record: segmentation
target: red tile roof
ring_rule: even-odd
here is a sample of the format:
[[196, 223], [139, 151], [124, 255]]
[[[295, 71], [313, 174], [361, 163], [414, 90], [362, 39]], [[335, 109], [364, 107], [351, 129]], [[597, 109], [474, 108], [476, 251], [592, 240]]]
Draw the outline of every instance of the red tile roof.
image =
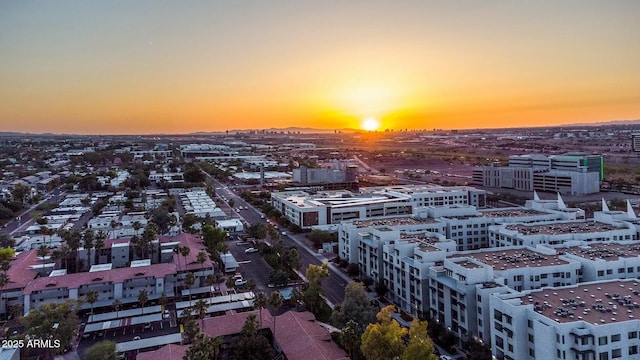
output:
[[288, 360], [335, 360], [348, 359], [347, 354], [332, 341], [330, 333], [316, 322], [315, 317], [311, 312], [299, 312], [289, 311], [277, 317], [275, 337], [282, 350], [285, 354]]
[[38, 259], [37, 249], [34, 249], [18, 254], [15, 259], [11, 263], [11, 267], [7, 272], [10, 282], [3, 290], [12, 289], [17, 289], [25, 287], [29, 281], [33, 280], [37, 275], [37, 270], [31, 267], [35, 265], [42, 265], [42, 260]]
[[[313, 314], [309, 312], [299, 312], [289, 311], [274, 318], [276, 328], [275, 337], [277, 342], [289, 360], [337, 360], [348, 359], [347, 354], [331, 341], [330, 333], [317, 322]], [[239, 334], [248, 316], [254, 314], [259, 323], [261, 317], [258, 310], [247, 312], [235, 313], [204, 319], [203, 333], [211, 337]], [[272, 328], [274, 319], [267, 310], [262, 310], [262, 328]]]
[[175, 264], [153, 264], [155, 265], [146, 266], [123, 268], [92, 272], [75, 273], [58, 276], [37, 278], [28, 283], [24, 290], [24, 294], [29, 294], [35, 291], [43, 290], [49, 288], [63, 288], [74, 289], [78, 288], [82, 285], [89, 284], [95, 281], [104, 282], [122, 283], [125, 279], [132, 279], [136, 277], [147, 277], [152, 276], [156, 278], [164, 278], [167, 274], [176, 274], [176, 268]]

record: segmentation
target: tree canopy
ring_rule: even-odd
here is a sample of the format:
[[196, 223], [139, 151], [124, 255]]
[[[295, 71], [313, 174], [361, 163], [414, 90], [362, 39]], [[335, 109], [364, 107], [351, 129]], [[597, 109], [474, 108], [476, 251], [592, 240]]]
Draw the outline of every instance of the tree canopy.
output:
[[358, 325], [359, 335], [361, 335], [368, 324], [376, 322], [376, 313], [370, 302], [370, 300], [366, 293], [362, 283], [352, 281], [348, 283], [345, 289], [345, 297], [342, 303], [334, 309], [332, 316], [332, 322], [337, 327], [342, 328], [351, 320], [355, 322]]
[[[368, 325], [361, 339], [361, 350], [367, 360], [385, 360], [392, 359], [415, 360], [435, 360], [436, 356], [433, 353], [433, 345], [427, 334], [427, 322], [414, 319], [410, 331], [404, 328], [395, 320], [391, 316], [395, 309], [394, 305], [389, 305], [380, 310], [377, 316], [377, 322]], [[406, 344], [404, 339], [409, 334], [409, 339]]]
[[73, 340], [78, 327], [77, 310], [73, 301], [68, 301], [60, 304], [46, 304], [36, 309], [32, 309], [28, 314], [20, 320], [25, 327], [25, 333], [39, 339], [49, 339], [60, 340], [61, 346], [51, 351], [58, 354], [62, 352], [64, 348], [69, 348]]
[[105, 340], [97, 343], [90, 347], [87, 351], [86, 356], [86, 360], [116, 360], [117, 355], [116, 352], [116, 343], [112, 341]]

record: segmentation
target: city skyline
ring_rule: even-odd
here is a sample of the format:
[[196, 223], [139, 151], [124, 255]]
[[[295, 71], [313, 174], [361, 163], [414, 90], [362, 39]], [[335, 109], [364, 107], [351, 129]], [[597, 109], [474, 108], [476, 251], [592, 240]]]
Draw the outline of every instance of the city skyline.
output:
[[634, 15], [640, 12], [640, 3], [632, 1], [606, 2], [597, 1], [457, 3], [406, 1], [398, 3], [380, 1], [307, 3], [283, 1], [266, 3], [244, 2], [217, 3], [201, 2], [99, 2], [61, 1], [53, 3], [28, 1], [0, 3], [0, 99], [0, 131], [94, 134], [140, 134], [210, 132], [238, 129], [304, 127], [322, 129], [358, 128], [362, 129], [503, 128], [640, 119], [640, 44], [635, 37], [640, 29]]

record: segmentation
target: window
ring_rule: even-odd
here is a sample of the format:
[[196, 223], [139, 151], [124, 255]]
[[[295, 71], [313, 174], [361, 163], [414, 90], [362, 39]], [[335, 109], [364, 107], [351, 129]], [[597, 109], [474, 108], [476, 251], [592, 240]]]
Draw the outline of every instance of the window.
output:
[[610, 275], [613, 274], [613, 270], [611, 269], [607, 269], [606, 273], [608, 274], [606, 275]]
[[632, 331], [628, 333], [628, 337], [629, 339], [633, 339], [638, 338], [638, 331]]
[[621, 335], [619, 334], [615, 334], [611, 336], [611, 342], [616, 342], [620, 341], [621, 337]]
[[636, 345], [634, 345], [629, 347], [629, 355], [633, 355], [638, 354], [638, 346]]
[[603, 336], [598, 338], [598, 345], [606, 345], [608, 343], [607, 338], [607, 336]]
[[625, 273], [625, 268], [619, 268], [618, 271], [619, 274], [624, 273]]
[[604, 272], [603, 270], [599, 270], [597, 273], [598, 276], [604, 276]]
[[496, 321], [502, 321], [502, 316], [503, 314], [499, 311], [498, 310], [494, 310], [494, 317]]
[[529, 342], [534, 343], [534, 335], [530, 334], [529, 333], [528, 338]]
[[532, 320], [527, 320], [527, 324], [528, 328], [533, 328]]
[[619, 349], [613, 349], [612, 352], [612, 358], [620, 358], [621, 356], [621, 349], [617, 348]]
[[599, 354], [599, 360], [607, 360], [609, 359], [608, 354], [608, 352], [603, 352]]

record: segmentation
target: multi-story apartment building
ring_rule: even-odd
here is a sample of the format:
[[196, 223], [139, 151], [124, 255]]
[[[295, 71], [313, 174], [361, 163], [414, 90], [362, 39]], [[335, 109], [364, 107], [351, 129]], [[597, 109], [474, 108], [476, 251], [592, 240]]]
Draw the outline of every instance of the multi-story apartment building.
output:
[[572, 241], [582, 241], [586, 242], [636, 240], [636, 230], [631, 224], [622, 222], [610, 224], [593, 220], [583, 220], [581, 221], [563, 221], [532, 224], [519, 224], [495, 225], [489, 227], [489, 245], [493, 247], [516, 246], [535, 246], [539, 244], [558, 245]]
[[[344, 222], [338, 226], [338, 254], [341, 259], [345, 259], [351, 263], [359, 264], [361, 254], [359, 250], [360, 246], [360, 242], [364, 239], [370, 239], [374, 237], [371, 233], [381, 234], [377, 236], [389, 241], [399, 240], [401, 233], [414, 234], [429, 232], [445, 235], [445, 223], [429, 218], [399, 217], [385, 219]], [[380, 228], [388, 229], [385, 232], [381, 233], [375, 229]]]
[[520, 292], [513, 291], [503, 294], [495, 294], [490, 298], [491, 316], [491, 345], [494, 356], [499, 359], [571, 359], [588, 360], [611, 359], [631, 359], [640, 357], [640, 302], [640, 285], [637, 279], [593, 282], [570, 286]]
[[459, 204], [481, 207], [486, 206], [486, 192], [469, 187], [415, 186], [393, 186], [389, 187], [362, 188], [359, 194], [344, 190], [340, 191], [322, 191], [315, 194], [299, 191], [273, 192], [271, 196], [271, 203], [279, 211], [292, 223], [304, 229], [319, 225], [337, 224], [347, 220], [362, 220], [385, 217], [417, 214], [419, 208], [427, 206], [439, 206]]
[[[78, 250], [80, 258], [90, 261], [91, 269], [85, 272], [69, 273], [64, 269], [54, 270], [54, 264], [49, 256], [42, 258], [38, 256], [36, 249], [16, 255], [8, 272], [11, 282], [0, 291], [0, 312], [6, 313], [12, 306], [21, 305], [25, 314], [31, 309], [50, 303], [59, 303], [69, 299], [76, 300], [80, 299], [91, 291], [98, 292], [98, 301], [93, 304], [83, 304], [84, 308], [110, 307], [115, 299], [125, 303], [137, 302], [137, 297], [141, 290], [146, 290], [150, 301], [156, 299], [163, 294], [169, 297], [179, 295], [186, 288], [185, 279], [187, 272], [195, 274], [194, 288], [207, 287], [206, 277], [213, 273], [214, 265], [208, 257], [203, 263], [198, 262], [198, 253], [206, 251], [203, 242], [199, 237], [188, 233], [173, 237], [161, 237], [151, 245], [157, 249], [151, 258], [136, 260], [129, 260], [130, 246], [128, 239], [107, 240], [98, 255], [93, 251], [85, 253], [83, 249]], [[191, 248], [190, 253], [185, 256], [175, 253], [173, 249], [177, 244]]]
[[449, 241], [442, 235], [431, 233], [412, 234], [400, 233], [400, 239], [385, 243], [382, 247], [382, 283], [388, 288], [387, 298], [391, 300], [402, 309], [411, 314], [417, 316], [428, 314], [429, 304], [428, 279], [429, 273], [429, 267], [443, 262], [447, 254], [455, 249], [455, 243]]
[[476, 334], [482, 334], [482, 338], [489, 334], [489, 325], [484, 317], [489, 310], [487, 301], [478, 305], [478, 299], [487, 299], [492, 293], [505, 293], [510, 290], [502, 284], [504, 280], [494, 275], [492, 267], [467, 257], [460, 257], [453, 259], [445, 259], [442, 265], [437, 265], [430, 267], [429, 280], [429, 299], [431, 319], [442, 323], [460, 339], [465, 340]]

